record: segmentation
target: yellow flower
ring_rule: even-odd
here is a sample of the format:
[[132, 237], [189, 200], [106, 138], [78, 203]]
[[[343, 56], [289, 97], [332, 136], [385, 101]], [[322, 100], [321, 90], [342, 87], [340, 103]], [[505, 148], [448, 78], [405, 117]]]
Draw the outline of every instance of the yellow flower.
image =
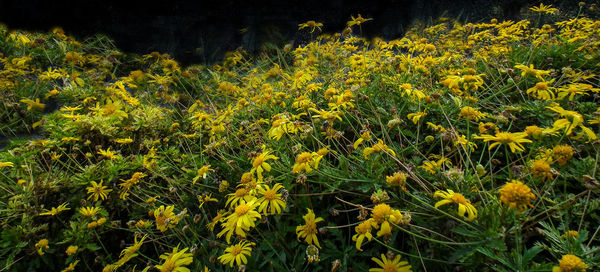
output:
[[10, 168], [14, 167], [14, 164], [11, 162], [0, 162], [0, 169], [4, 168], [5, 167], [10, 167]]
[[214, 231], [214, 227], [215, 227], [217, 223], [221, 221], [227, 213], [226, 214], [225, 210], [220, 210], [218, 211], [216, 216], [212, 218], [211, 222], [207, 224], [207, 226], [210, 230], [211, 232]]
[[531, 126], [527, 126], [524, 132], [529, 136], [527, 137], [531, 137], [535, 139], [540, 139], [542, 135], [543, 136], [547, 134], [544, 130], [537, 126], [533, 125]]
[[210, 193], [210, 194], [202, 196], [197, 196], [198, 200], [200, 203], [199, 208], [202, 208], [203, 204], [207, 202], [217, 202], [219, 201], [215, 198], [212, 198], [212, 193]]
[[368, 272], [411, 272], [411, 266], [405, 261], [400, 261], [402, 255], [397, 255], [392, 259], [388, 259], [385, 254], [381, 254], [381, 260], [374, 257], [371, 259], [378, 264], [382, 268], [370, 268]]
[[517, 65], [515, 65], [515, 68], [519, 69], [522, 71], [521, 75], [522, 77], [527, 76], [532, 76], [541, 80], [543, 80], [542, 76], [546, 76], [550, 74], [550, 71], [544, 70], [538, 70], [534, 69], [534, 65], [532, 64], [531, 63], [529, 67], [521, 64]]
[[545, 5], [542, 3], [540, 3], [540, 6], [535, 6], [530, 8], [529, 10], [540, 13], [551, 14], [558, 12], [558, 9], [556, 8], [552, 8], [552, 5]]
[[121, 251], [120, 256], [122, 258], [128, 258], [134, 255], [139, 249], [143, 243], [147, 236], [144, 235], [139, 241], [137, 240], [138, 236], [134, 236], [134, 244], [126, 248]]
[[147, 228], [151, 227], [152, 224], [153, 223], [148, 220], [141, 220], [141, 219], [136, 222], [135, 226], [139, 228]]
[[155, 268], [162, 272], [187, 272], [191, 271], [187, 268], [183, 267], [184, 265], [188, 265], [193, 262], [193, 258], [191, 253], [185, 253], [189, 248], [185, 248], [180, 251], [176, 246], [171, 253], [161, 255], [160, 258], [165, 260], [161, 265], [155, 265]]
[[56, 207], [51, 208], [51, 210], [46, 210], [46, 212], [43, 212], [38, 215], [42, 216], [48, 215], [52, 216], [56, 215], [61, 212], [66, 210], [70, 210], [70, 208], [67, 208], [68, 203], [64, 203]]
[[377, 232], [377, 236], [392, 235], [392, 225], [389, 223], [395, 224], [406, 223], [403, 215], [400, 211], [393, 209], [387, 204], [378, 204], [373, 208], [371, 216], [373, 220], [372, 222], [374, 227], [380, 230]]
[[133, 139], [129, 138], [122, 138], [118, 139], [115, 139], [115, 142], [121, 144], [128, 144], [133, 142]]
[[415, 113], [411, 113], [407, 115], [407, 118], [413, 122], [415, 124], [417, 124], [420, 120], [423, 117], [427, 115], [427, 113], [425, 112], [419, 112]]
[[567, 86], [559, 87], [558, 90], [558, 100], [561, 100], [568, 96], [569, 97], [569, 101], [573, 101], [575, 97], [575, 95], [590, 95], [586, 92], [591, 91], [596, 92], [600, 91], [600, 89], [596, 88], [593, 88], [593, 86], [589, 84], [579, 83], [572, 83]]
[[218, 260], [224, 265], [228, 264], [233, 267], [234, 262], [239, 266], [247, 263], [247, 256], [251, 256], [252, 247], [254, 243], [246, 241], [240, 241], [238, 244], [230, 246], [224, 250], [224, 254], [218, 257]]
[[372, 147], [368, 147], [363, 150], [363, 154], [366, 160], [369, 156], [369, 155], [373, 153], [377, 153], [383, 151], [393, 156], [394, 157], [396, 156], [395, 152], [391, 149], [380, 139], [378, 139], [378, 142], [374, 145]]
[[578, 231], [572, 230], [568, 230], [570, 231], [566, 231], [561, 237], [562, 238], [578, 238], [579, 235]]
[[84, 216], [89, 217], [91, 217], [95, 215], [99, 212], [100, 208], [101, 207], [81, 207], [79, 212]]
[[305, 225], [301, 225], [296, 227], [297, 239], [304, 238], [306, 242], [310, 245], [314, 244], [320, 248], [320, 244], [319, 243], [316, 235], [317, 231], [316, 224], [325, 220], [320, 217], [316, 217], [312, 210], [307, 208], [308, 213], [302, 217], [305, 221]]
[[430, 159], [435, 159], [435, 161], [429, 160], [428, 160], [422, 163], [424, 164], [417, 168], [421, 168], [428, 172], [432, 174], [434, 174], [441, 169], [442, 166], [451, 166], [452, 162], [447, 158], [443, 156], [432, 154], [433, 155], [429, 155]]
[[371, 139], [371, 136], [370, 131], [366, 130], [361, 134], [360, 138], [355, 141], [353, 145], [353, 148], [356, 150], [360, 144], [364, 141], [367, 141]]
[[79, 260], [77, 260], [71, 263], [65, 268], [62, 270], [60, 271], [63, 272], [69, 272], [74, 271], [77, 264], [78, 264]]
[[101, 218], [96, 221], [96, 222], [98, 226], [99, 226], [105, 223], [105, 222], [108, 220], [104, 217]]
[[399, 186], [404, 191], [406, 191], [406, 179], [407, 179], [405, 174], [401, 172], [397, 172], [392, 175], [394, 176], [386, 176], [386, 182], [391, 185], [394, 186]]
[[274, 214], [280, 214], [284, 210], [286, 206], [286, 202], [282, 198], [282, 194], [277, 192], [281, 189], [286, 190], [281, 184], [277, 183], [271, 189], [268, 185], [258, 186], [258, 194], [262, 196], [257, 200], [258, 210], [259, 214], [260, 213], [264, 212], [265, 216], [267, 213]]
[[461, 111], [458, 117], [463, 117], [470, 121], [473, 120], [477, 122], [481, 119], [486, 117], [487, 115], [471, 107], [467, 106], [466, 106], [461, 109]]
[[323, 24], [312, 20], [311, 21], [307, 21], [306, 23], [299, 24], [299, 29], [297, 30], [300, 30], [304, 28], [311, 28], [310, 34], [311, 33], [312, 33], [316, 30], [314, 29], [319, 29], [319, 31], [322, 31], [321, 26], [322, 28]]
[[89, 194], [90, 194], [87, 199], [89, 200], [89, 199], [93, 198], [93, 201], [98, 201], [98, 199], [104, 200], [107, 198], [107, 194], [111, 192], [112, 190], [113, 189], [108, 189], [107, 190], [108, 186], [103, 186], [103, 180], [102, 180], [98, 183], [94, 182], [96, 181], [90, 181], [91, 185], [90, 187], [86, 187], [88, 195]]
[[297, 134], [298, 130], [295, 124], [290, 119], [286, 114], [278, 114], [273, 116], [274, 122], [273, 120], [272, 125], [268, 132], [269, 139], [273, 139], [279, 140], [285, 134]]
[[347, 26], [350, 27], [355, 25], [359, 25], [359, 26], [363, 23], [367, 21], [374, 20], [371, 18], [364, 18], [360, 15], [362, 14], [357, 14], [359, 15], [355, 18], [356, 17], [352, 16], [351, 17], [352, 20], [347, 22]]
[[473, 150], [477, 148], [477, 145], [474, 143], [468, 140], [467, 140], [465, 135], [456, 135], [458, 136], [454, 141], [454, 146], [456, 146], [460, 145], [469, 150]]
[[538, 178], [542, 180], [551, 180], [553, 177], [551, 169], [549, 162], [549, 160], [545, 159], [534, 160], [532, 167], [531, 165], [531, 172], [533, 176]]
[[251, 173], [257, 172], [258, 181], [261, 182], [263, 181], [263, 177], [262, 173], [265, 171], [270, 172], [271, 168], [270, 164], [265, 161], [272, 159], [277, 161], [279, 158], [271, 154], [272, 151], [268, 150], [265, 150], [265, 146], [263, 145], [262, 149], [263, 149], [262, 153], [255, 157], [252, 162], [253, 167], [252, 168], [250, 172]]
[[343, 113], [342, 111], [336, 110], [328, 111], [324, 110], [320, 110], [312, 108], [309, 109], [309, 110], [318, 114], [312, 115], [313, 118], [320, 118], [325, 120], [330, 123], [329, 124], [329, 125], [333, 125], [336, 119], [341, 121], [344, 120], [340, 117]]
[[78, 246], [72, 245], [71, 245], [66, 249], [65, 253], [69, 256], [72, 255], [76, 253], [78, 249]]
[[119, 155], [118, 155], [110, 150], [110, 146], [109, 148], [105, 150], [101, 149], [100, 148], [97, 154], [98, 154], [105, 157], [106, 158], [111, 159], [109, 160], [114, 160], [119, 158]]
[[443, 127], [441, 125], [437, 125], [431, 122], [427, 122], [426, 124], [428, 128], [432, 129], [433, 130], [438, 133], [445, 133], [447, 130]]
[[323, 156], [315, 152], [310, 153], [308, 152], [302, 152], [302, 153], [298, 155], [296, 159], [296, 163], [293, 166], [292, 172], [298, 174], [296, 173], [300, 173], [303, 171], [307, 173], [309, 173], [313, 171], [312, 167], [311, 166], [317, 169], [319, 163]]
[[357, 234], [353, 235], [352, 240], [356, 242], [356, 246], [357, 250], [362, 251], [361, 246], [365, 238], [369, 241], [371, 241], [373, 236], [372, 237], [371, 230], [373, 226], [373, 219], [369, 219], [362, 222], [354, 228], [356, 233]]
[[535, 86], [531, 88], [530, 88], [525, 92], [528, 94], [533, 94], [536, 98], [541, 99], [547, 101], [555, 99], [555, 95], [553, 91], [554, 87], [551, 87], [547, 86], [555, 81], [555, 78], [550, 81], [545, 81], [537, 82]]
[[134, 236], [134, 244], [122, 250], [119, 257], [120, 257], [118, 261], [112, 264], [108, 265], [103, 268], [102, 272], [112, 272], [116, 271], [122, 266], [130, 260], [135, 257], [139, 255], [136, 253], [140, 248], [147, 236], [143, 236], [141, 240], [139, 241], [137, 240], [137, 236], [138, 235]]
[[552, 272], [585, 272], [587, 267], [587, 265], [578, 257], [574, 255], [569, 254], [567, 255], [563, 255], [560, 261], [559, 262], [559, 266], [554, 266], [552, 270]]
[[211, 165], [203, 165], [197, 172], [196, 178], [195, 176], [193, 179], [193, 184], [195, 184], [198, 179], [203, 178], [201, 179], [206, 179], [208, 175], [209, 172], [215, 172], [213, 171], [215, 170], [211, 169]]
[[462, 194], [453, 192], [452, 190], [447, 190], [447, 192], [437, 190], [434, 194], [434, 198], [440, 197], [445, 199], [439, 201], [435, 204], [435, 208], [451, 203], [455, 203], [458, 204], [458, 216], [464, 217], [466, 212], [467, 216], [466, 221], [470, 221], [474, 220], [477, 216], [477, 209], [472, 205], [470, 201], [465, 198]]
[[217, 237], [220, 237], [226, 234], [226, 240], [229, 244], [233, 233], [243, 238], [247, 237], [246, 236], [246, 232], [249, 231], [251, 227], [255, 227], [256, 220], [261, 218], [261, 216], [258, 212], [254, 210], [257, 205], [256, 198], [248, 202], [241, 200], [239, 204], [235, 207], [234, 212], [225, 218], [221, 224], [223, 230], [217, 234]]
[[180, 220], [180, 217], [176, 215], [173, 211], [175, 210], [173, 205], [165, 207], [162, 205], [154, 211], [153, 214], [155, 218], [156, 222], [156, 228], [162, 232], [166, 231], [169, 228], [173, 228], [177, 225]]
[[43, 111], [45, 108], [45, 104], [41, 103], [40, 102], [39, 98], [36, 98], [35, 101], [30, 99], [22, 99], [19, 101], [28, 105], [27, 108], [28, 111], [33, 109], [36, 110]]
[[400, 85], [401, 92], [401, 96], [403, 97], [406, 95], [410, 97], [410, 98], [414, 100], [415, 98], [420, 100], [421, 99], [426, 98], [426, 95], [420, 90], [414, 89], [411, 84], [407, 83], [403, 83], [405, 84]]
[[572, 147], [568, 145], [558, 145], [553, 148], [552, 153], [553, 158], [557, 161], [560, 166], [561, 166], [565, 165], [567, 161], [571, 159], [573, 157], [574, 151]]
[[523, 147], [522, 143], [531, 143], [532, 141], [526, 138], [528, 133], [520, 132], [516, 133], [502, 132], [496, 132], [495, 136], [489, 135], [485, 135], [474, 137], [476, 139], [481, 139], [485, 142], [496, 141], [490, 145], [488, 149], [491, 149], [496, 146], [502, 144], [508, 145], [510, 149], [513, 153], [517, 151], [524, 151], [524, 147]]
[[588, 137], [590, 141], [597, 139], [596, 134], [592, 130], [587, 127], [583, 125], [584, 119], [582, 115], [576, 111], [572, 111], [566, 110], [556, 103], [552, 103], [552, 104], [546, 107], [546, 108], [558, 113], [563, 118], [559, 119], [554, 122], [552, 130], [556, 131], [564, 129], [566, 135], [570, 135], [577, 126], [583, 130], [574, 139], [582, 138], [584, 134]]
[[45, 255], [44, 254], [43, 250], [49, 248], [49, 241], [46, 239], [40, 239], [35, 245], [36, 250], [39, 256]]
[[518, 208], [519, 212], [526, 210], [528, 206], [533, 207], [530, 203], [530, 201], [536, 198], [529, 187], [521, 182], [517, 180], [512, 180], [500, 188], [500, 195], [502, 203], [508, 204], [511, 209]]
[[135, 172], [130, 179], [124, 180], [125, 179], [120, 179], [121, 183], [120, 182], [119, 186], [122, 187], [122, 191], [120, 194], [120, 198], [124, 200], [129, 194], [129, 191], [132, 186], [136, 184], [143, 178], [147, 176], [146, 174], [139, 172]]

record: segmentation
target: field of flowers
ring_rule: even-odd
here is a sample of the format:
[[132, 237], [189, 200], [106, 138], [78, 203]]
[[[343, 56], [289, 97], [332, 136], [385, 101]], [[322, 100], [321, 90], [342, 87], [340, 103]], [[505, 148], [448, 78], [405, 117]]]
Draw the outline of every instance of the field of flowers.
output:
[[589, 8], [583, 5], [575, 18], [565, 18], [554, 8], [542, 5], [530, 9], [524, 20], [464, 24], [444, 17], [427, 25], [415, 23], [403, 38], [391, 41], [361, 38], [361, 27], [372, 18], [352, 17], [343, 33], [321, 34], [322, 24], [310, 20], [298, 28], [311, 34], [313, 41], [295, 48], [291, 46], [252, 56], [239, 49], [215, 65], [182, 67], [167, 55], [156, 53], [140, 56], [120, 53], [109, 38], [99, 35], [80, 42], [57, 28], [48, 33], [0, 30], [0, 271], [492, 271], [595, 271], [600, 269], [600, 139], [600, 22], [584, 16]]

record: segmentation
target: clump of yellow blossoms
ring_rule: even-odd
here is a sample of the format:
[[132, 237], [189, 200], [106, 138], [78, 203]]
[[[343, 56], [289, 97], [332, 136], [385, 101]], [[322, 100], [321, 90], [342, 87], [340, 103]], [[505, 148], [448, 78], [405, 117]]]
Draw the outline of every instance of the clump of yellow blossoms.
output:
[[397, 172], [390, 176], [386, 176], [386, 182], [391, 185], [394, 186], [398, 186], [404, 191], [406, 191], [406, 181], [407, 179], [405, 174], [401, 172]]
[[405, 218], [403, 214], [399, 210], [393, 209], [387, 204], [377, 204], [373, 209], [371, 215], [372, 222], [371, 220], [372, 226], [376, 229], [380, 229], [377, 233], [378, 237], [392, 234], [392, 225], [396, 225], [401, 224], [408, 223], [408, 218]]
[[557, 163], [561, 166], [565, 165], [567, 161], [571, 159], [573, 157], [574, 151], [572, 147], [568, 145], [558, 145], [553, 148], [552, 153], [553, 158], [556, 159]]
[[296, 159], [296, 163], [293, 165], [292, 172], [296, 174], [305, 171], [303, 172], [309, 173], [313, 171], [313, 168], [317, 170], [320, 160], [324, 157], [315, 152], [310, 153], [308, 152], [302, 152], [302, 153], [298, 155]]
[[78, 250], [78, 246], [72, 245], [68, 246], [68, 247], [65, 252], [68, 256], [75, 254]]
[[536, 198], [529, 187], [520, 181], [516, 180], [512, 180], [501, 187], [499, 192], [500, 192], [501, 201], [505, 204], [509, 205], [509, 207], [513, 209], [517, 208], [520, 212], [526, 210], [528, 206], [532, 207], [530, 201]]
[[538, 178], [542, 180], [551, 180], [553, 177], [552, 170], [549, 163], [547, 159], [539, 159], [534, 161], [531, 167], [531, 172], [533, 176]]
[[49, 241], [46, 239], [40, 239], [35, 245], [36, 250], [39, 256], [44, 255], [43, 249], [44, 250], [49, 248]]
[[552, 272], [585, 272], [587, 267], [587, 265], [578, 257], [574, 255], [568, 254], [567, 255], [563, 255], [563, 256], [559, 262], [559, 266], [554, 266], [552, 270]]

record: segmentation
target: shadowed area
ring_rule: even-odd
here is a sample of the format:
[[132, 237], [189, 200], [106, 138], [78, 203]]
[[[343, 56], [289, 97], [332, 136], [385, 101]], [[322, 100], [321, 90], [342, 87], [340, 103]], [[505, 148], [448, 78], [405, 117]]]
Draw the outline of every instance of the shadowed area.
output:
[[412, 0], [372, 1], [302, 1], [298, 0], [284, 1], [219, 1], [215, 0], [201, 1], [180, 0], [151, 3], [144, 1], [103, 1], [99, 0], [79, 1], [59, 1], [33, 0], [26, 1], [6, 0], [0, 4], [0, 20], [11, 28], [46, 32], [51, 26], [59, 26], [80, 39], [102, 32], [115, 40], [118, 47], [124, 51], [144, 54], [154, 51], [169, 53], [184, 65], [194, 63], [208, 63], [220, 60], [224, 52], [236, 49], [241, 46], [252, 53], [269, 46], [282, 46], [292, 41], [299, 44], [310, 38], [308, 31], [298, 32], [298, 24], [312, 19], [324, 23], [324, 33], [341, 31], [350, 17], [358, 14], [375, 19], [362, 27], [365, 36], [379, 36], [385, 39], [393, 39], [402, 36], [404, 29], [415, 20], [427, 21], [442, 15], [475, 22], [495, 18], [515, 19], [521, 8], [539, 1], [523, 0], [475, 0], [453, 1], [443, 0], [421, 1]]

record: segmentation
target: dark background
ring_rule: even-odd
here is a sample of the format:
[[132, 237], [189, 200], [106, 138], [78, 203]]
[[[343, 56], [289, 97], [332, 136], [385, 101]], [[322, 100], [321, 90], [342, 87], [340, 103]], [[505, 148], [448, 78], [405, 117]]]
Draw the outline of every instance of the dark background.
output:
[[[388, 39], [400, 38], [413, 20], [429, 21], [442, 15], [470, 22], [481, 22], [492, 18], [507, 19], [518, 19], [521, 10], [540, 3], [539, 1], [523, 0], [434, 0], [427, 1], [407, 0], [377, 1], [349, 1], [335, 0], [331, 1], [297, 0], [261, 1], [236, 1], [216, 0], [202, 1], [166, 0], [156, 3], [149, 1], [131, 1], [91, 0], [69, 1], [35, 0], [0, 0], [0, 21], [12, 29], [23, 29], [31, 31], [47, 31], [56, 26], [61, 26], [68, 33], [80, 39], [99, 33], [107, 35], [115, 40], [117, 47], [126, 52], [145, 54], [154, 51], [170, 54], [184, 65], [194, 63], [208, 63], [220, 60], [224, 52], [236, 49], [241, 46], [250, 52], [258, 52], [266, 42], [280, 47], [287, 43], [301, 43], [310, 37], [308, 31], [298, 31], [298, 24], [311, 20], [324, 23], [324, 32], [340, 32], [352, 15], [356, 16], [359, 12], [363, 17], [375, 19], [363, 25], [363, 33], [368, 36], [378, 36]], [[542, 2], [567, 10], [576, 11], [578, 1], [549, 1]], [[242, 33], [243, 27], [248, 30]]]

